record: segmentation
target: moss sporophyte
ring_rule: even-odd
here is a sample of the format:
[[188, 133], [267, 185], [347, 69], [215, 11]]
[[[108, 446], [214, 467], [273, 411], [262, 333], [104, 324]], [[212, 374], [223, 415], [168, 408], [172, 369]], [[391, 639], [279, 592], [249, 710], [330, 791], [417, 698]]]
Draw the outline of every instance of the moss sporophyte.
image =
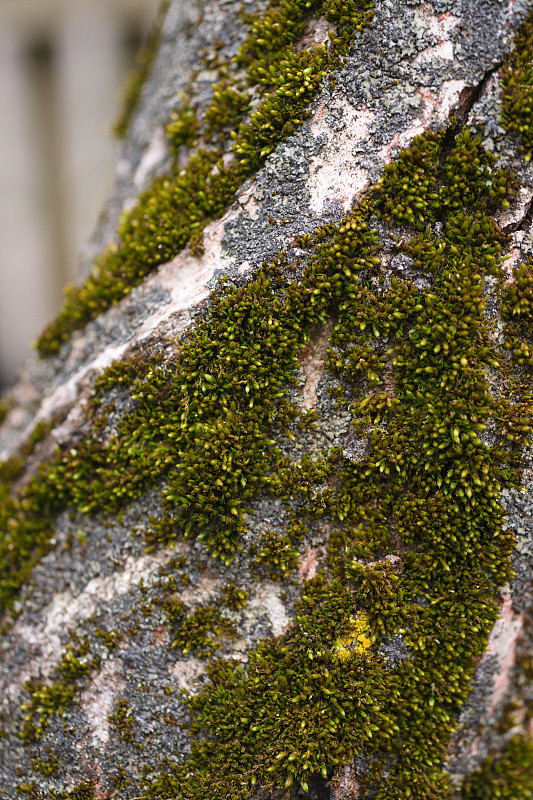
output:
[[[520, 485], [521, 454], [532, 432], [531, 367], [529, 362], [532, 264], [520, 265], [507, 285], [501, 267], [507, 239], [493, 218], [513, 190], [513, 180], [482, 147], [481, 138], [464, 128], [454, 136], [428, 132], [392, 163], [364, 202], [339, 223], [325, 226], [299, 243], [308, 250], [308, 265], [287, 282], [285, 253], [263, 266], [244, 287], [218, 286], [207, 313], [178, 345], [172, 361], [149, 355], [110, 367], [97, 382], [91, 405], [94, 431], [76, 447], [47, 464], [16, 494], [11, 489], [21, 464], [4, 465], [0, 476], [2, 539], [0, 543], [1, 601], [4, 606], [30, 574], [31, 566], [47, 546], [55, 514], [70, 506], [84, 513], [115, 512], [164, 479], [164, 513], [145, 534], [149, 549], [185, 535], [202, 539], [208, 551], [228, 562], [245, 545], [245, 514], [260, 491], [283, 499], [293, 516], [286, 530], [267, 531], [250, 557], [280, 581], [289, 578], [308, 525], [326, 518], [330, 531], [325, 560], [314, 579], [303, 583], [292, 624], [282, 636], [264, 640], [250, 655], [246, 667], [221, 659], [209, 661], [206, 688], [188, 700], [193, 753], [185, 763], [163, 770], [142, 792], [154, 800], [174, 796], [189, 800], [247, 798], [259, 787], [307, 787], [308, 780], [365, 753], [368, 766], [357, 778], [360, 788], [381, 800], [446, 798], [451, 788], [442, 764], [474, 671], [498, 612], [498, 588], [511, 578], [512, 535], [502, 527], [501, 488]], [[325, 366], [337, 381], [330, 394], [352, 417], [352, 434], [364, 444], [357, 459], [337, 449], [292, 461], [277, 445], [280, 433], [313, 429], [317, 417], [291, 402], [290, 386], [299, 367], [298, 357], [317, 324], [334, 320]], [[171, 575], [162, 601], [178, 648], [208, 656], [217, 648], [212, 633], [234, 636], [232, 613], [247, 603], [246, 593], [235, 585], [224, 587], [222, 602], [190, 610], [176, 598]], [[261, 19], [267, 48], [289, 59], [307, 13], [333, 14], [342, 31], [351, 29], [359, 4], [281, 3]], [[29, 685], [27, 739], [43, 735], [49, 716], [71, 701], [89, 666], [82, 653], [67, 648], [53, 685]], [[482, 764], [479, 783], [494, 787], [493, 796], [522, 780], [528, 790], [530, 750], [516, 739], [501, 758]], [[88, 304], [70, 306], [45, 346], [53, 350], [72, 328], [69, 315], [81, 324], [110, 301], [99, 278], [79, 291]], [[426, 288], [380, 267], [378, 222], [424, 278]], [[133, 402], [111, 439], [101, 440], [109, 412], [108, 393], [120, 384]], [[256, 29], [237, 57], [257, 82], [264, 64], [253, 48], [260, 33]], [[407, 653], [398, 664], [387, 659], [385, 643], [400, 635]], [[121, 699], [111, 718], [132, 736], [127, 700]], [[204, 155], [189, 168], [199, 181], [178, 191], [203, 191]], [[159, 261], [149, 258], [128, 285], [136, 282]], [[238, 133], [244, 153], [254, 117]], [[147, 227], [145, 240], [130, 239], [131, 253], [153, 239]], [[474, 778], [464, 786], [464, 798], [478, 798]], [[488, 294], [501, 315], [486, 314]], [[182, 245], [172, 239], [165, 256]], [[286, 15], [269, 35], [278, 13]], [[191, 133], [185, 124], [175, 134]]]

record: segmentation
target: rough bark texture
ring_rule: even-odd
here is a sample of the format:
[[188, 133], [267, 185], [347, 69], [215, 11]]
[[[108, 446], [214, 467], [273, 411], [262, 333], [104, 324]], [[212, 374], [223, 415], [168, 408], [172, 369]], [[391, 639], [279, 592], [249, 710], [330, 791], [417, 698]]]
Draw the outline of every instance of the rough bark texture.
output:
[[[46, 550], [6, 610], [0, 650], [0, 797], [180, 797], [176, 783], [154, 783], [190, 757], [187, 699], [207, 686], [206, 662], [215, 655], [246, 666], [248, 655], [266, 637], [280, 637], [290, 630], [306, 582], [325, 570], [328, 537], [343, 524], [332, 513], [307, 515], [306, 527], [284, 569], [266, 556], [265, 531], [283, 532], [304, 501], [263, 487], [245, 503], [243, 549], [224, 560], [213, 556], [198, 537], [184, 538], [177, 522], [173, 534], [146, 553], [146, 532], [162, 514], [161, 490], [168, 487], [166, 474], [113, 513], [87, 513], [69, 502], [55, 515]], [[533, 171], [520, 140], [501, 123], [501, 69], [533, 4], [524, 0], [432, 0], [376, 0], [373, 18], [352, 35], [348, 52], [309, 102], [309, 116], [285, 137], [236, 191], [234, 201], [203, 229], [203, 247], [184, 247], [122, 299], [72, 334], [57, 354], [28, 363], [10, 395], [0, 435], [1, 459], [27, 455], [12, 489], [20, 494], [43, 465], [69, 456], [90, 433], [98, 416], [90, 400], [95, 381], [112, 363], [141, 356], [171, 363], [177, 349], [209, 315], [218, 278], [226, 276], [224, 292], [247, 286], [282, 250], [296, 270], [307, 261], [303, 237], [328, 224], [338, 225], [386, 174], [384, 169], [426, 131], [446, 131], [441, 160], [447, 157], [463, 124], [482, 134], [481, 146], [498, 155], [497, 167], [512, 171], [515, 183], [510, 205], [489, 210], [509, 236], [502, 247], [506, 272], [530, 257]], [[417, 767], [417, 775], [432, 774], [426, 785], [413, 776], [401, 739], [384, 755], [363, 744], [352, 747], [351, 759], [302, 770], [285, 795], [317, 798], [398, 797], [530, 797], [532, 788], [526, 777], [533, 764], [527, 742], [533, 738], [531, 655], [533, 651], [533, 460], [520, 438], [523, 489], [510, 485], [501, 487], [506, 529], [515, 537], [512, 580], [493, 590], [499, 616], [472, 661], [469, 695], [454, 707], [455, 733], [441, 744], [442, 763]], [[95, 257], [117, 239], [120, 217], [157, 176], [185, 169], [190, 153], [186, 142], [173, 162], [164, 130], [184, 91], [193, 98], [198, 119], [211, 101], [218, 64], [230, 62], [247, 35], [238, 0], [171, 1], [165, 19], [158, 48], [118, 163], [116, 186], [82, 260], [85, 278]], [[294, 462], [342, 447], [344, 460], [356, 464], [366, 459], [373, 444], [352, 429], [352, 411], [333, 402], [339, 379], [324, 361], [340, 311], [336, 307], [311, 326], [288, 397], [302, 411], [317, 409], [316, 430], [300, 430], [289, 421], [272, 433], [284, 456]], [[379, 269], [362, 277], [376, 293], [394, 276], [413, 285], [420, 296], [433, 290], [433, 280], [398, 243], [417, 234], [417, 226], [376, 218]], [[182, 614], [223, 606], [222, 587], [230, 583], [248, 593], [247, 602], [233, 602], [213, 624], [213, 647], [190, 647], [179, 638], [179, 625], [169, 612], [169, 596], [184, 603]], [[411, 658], [404, 625], [368, 630], [363, 603], [362, 636], [391, 671]], [[131, 378], [104, 391], [106, 416], [96, 435], [109, 442], [138, 400], [127, 388]], [[391, 537], [374, 558], [362, 555], [360, 565], [386, 564], [390, 571], [418, 545], [395, 531], [392, 513], [387, 519]], [[299, 49], [326, 42], [334, 25], [318, 15], [309, 17]], [[282, 797], [277, 771], [271, 787], [260, 770], [254, 797]], [[26, 444], [37, 422], [51, 424], [29, 454]], [[67, 688], [61, 699], [39, 696], [40, 683]], [[312, 692], [293, 702], [295, 723], [312, 703]], [[378, 385], [395, 398], [393, 367]], [[246, 0], [246, 8], [259, 19], [267, 4]], [[506, 394], [508, 386], [491, 374], [490, 392]], [[494, 346], [503, 345], [501, 320], [496, 322]], [[341, 652], [348, 630], [328, 644]], [[63, 664], [69, 652], [78, 665], [70, 674]], [[492, 446], [499, 434], [489, 427], [485, 444]], [[282, 277], [287, 284], [295, 275], [284, 263]], [[447, 778], [431, 784], [437, 767]], [[371, 778], [371, 766], [382, 758], [383, 764]], [[228, 788], [227, 798], [247, 795]], [[347, 659], [367, 658], [356, 649]], [[225, 796], [219, 785], [212, 796]]]

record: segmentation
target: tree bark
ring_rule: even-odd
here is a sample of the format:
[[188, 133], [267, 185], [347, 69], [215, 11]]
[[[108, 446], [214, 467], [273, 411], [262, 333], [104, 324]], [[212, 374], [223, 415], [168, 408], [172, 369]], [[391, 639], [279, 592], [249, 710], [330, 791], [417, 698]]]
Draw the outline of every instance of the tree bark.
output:
[[[114, 190], [82, 258], [82, 278], [98, 288], [40, 340], [41, 356], [28, 363], [4, 402], [0, 432], [3, 612], [0, 677], [0, 798], [272, 797], [353, 798], [533, 798], [533, 490], [530, 338], [532, 166], [527, 61], [530, 2], [378, 0], [374, 3], [264, 2], [227, 0], [170, 0], [121, 153]], [[100, 289], [108, 264], [114, 279]], [[203, 177], [190, 178], [195, 157]], [[184, 189], [172, 194], [181, 172]]]

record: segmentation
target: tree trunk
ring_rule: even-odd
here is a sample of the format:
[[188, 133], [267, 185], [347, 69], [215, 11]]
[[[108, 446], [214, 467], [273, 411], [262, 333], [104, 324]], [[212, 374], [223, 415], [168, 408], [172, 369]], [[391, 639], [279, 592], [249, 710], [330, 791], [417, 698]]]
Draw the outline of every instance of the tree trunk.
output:
[[0, 796], [8, 798], [282, 798], [532, 798], [533, 790], [532, 380], [533, 264], [531, 260], [533, 25], [533, 2], [417, 0], [244, 0], [197, 0], [170, 0], [144, 59], [145, 84], [132, 90], [116, 184], [84, 257], [82, 288], [68, 290], [63, 310], [38, 341], [39, 357], [27, 365], [2, 406], [0, 485], [0, 597], [3, 613], [0, 689]]

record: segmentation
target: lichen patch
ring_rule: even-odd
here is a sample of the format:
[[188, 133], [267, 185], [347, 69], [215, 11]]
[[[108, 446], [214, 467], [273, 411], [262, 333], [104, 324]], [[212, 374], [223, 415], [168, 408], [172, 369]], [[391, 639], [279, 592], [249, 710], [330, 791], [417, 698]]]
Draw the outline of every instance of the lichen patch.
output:
[[308, 345], [301, 353], [300, 360], [305, 377], [305, 383], [303, 387], [303, 391], [302, 408], [307, 411], [316, 406], [317, 400], [317, 388], [325, 366], [325, 356], [328, 345], [332, 327], [331, 321], [321, 327], [311, 339]]
[[533, 199], [533, 186], [525, 185], [519, 188], [516, 195], [513, 199], [508, 208], [503, 210], [498, 216], [498, 224], [503, 228], [520, 224], [525, 217], [527, 211], [530, 206]]
[[[339, 95], [334, 105], [328, 109], [329, 115], [324, 115], [320, 107], [310, 124], [312, 135], [316, 138], [321, 135], [328, 135], [328, 142], [318, 155], [311, 159], [307, 184], [311, 196], [310, 207], [315, 213], [321, 213], [325, 202], [337, 200], [341, 202], [346, 212], [354, 200], [360, 196], [369, 183], [369, 174], [353, 156], [352, 152], [355, 145], [367, 137], [375, 114], [365, 107], [359, 109], [349, 104], [345, 95]], [[333, 136], [328, 121], [336, 112], [342, 119], [343, 128]]]
[[415, 63], [420, 64], [433, 61], [439, 59], [446, 61], [453, 61], [454, 55], [454, 51], [453, 42], [449, 41], [442, 41], [438, 46], [431, 47], [419, 54], [415, 60]]
[[265, 581], [257, 586], [254, 594], [249, 602], [249, 607], [261, 610], [265, 610], [269, 618], [274, 636], [279, 636], [284, 633], [290, 623], [285, 606], [280, 596], [282, 589], [279, 584], [272, 581]]
[[421, 4], [414, 12], [419, 23], [423, 27], [440, 42], [448, 38], [450, 34], [458, 25], [460, 18], [449, 12], [436, 15], [434, 7], [430, 3]]
[[299, 576], [300, 580], [310, 580], [314, 578], [316, 574], [318, 565], [318, 559], [317, 557], [318, 549], [308, 545], [304, 555], [300, 557], [299, 570]]
[[494, 685], [489, 710], [490, 715], [500, 705], [505, 696], [510, 681], [511, 671], [515, 665], [516, 647], [517, 641], [523, 631], [523, 614], [516, 614], [513, 610], [512, 596], [508, 593], [504, 598], [500, 616], [493, 628], [490, 635], [485, 656], [492, 655], [497, 658], [499, 667], [494, 677]]
[[155, 554], [144, 554], [139, 557], [130, 556], [126, 559], [123, 570], [107, 576], [93, 578], [76, 597], [70, 591], [57, 594], [47, 608], [43, 610], [42, 623], [33, 625], [22, 622], [15, 623], [14, 633], [18, 640], [26, 642], [29, 652], [36, 653], [23, 673], [12, 672], [3, 682], [0, 676], [0, 704], [16, 698], [22, 684], [33, 676], [48, 677], [60, 661], [62, 651], [61, 640], [65, 631], [93, 615], [99, 605], [112, 602], [120, 595], [129, 592], [133, 586], [143, 580], [148, 582], [161, 566], [175, 555], [175, 551], [167, 548], [159, 551]]
[[177, 662], [170, 667], [170, 674], [175, 680], [179, 689], [194, 695], [198, 691], [200, 681], [206, 670], [206, 662], [194, 657], [190, 657], [186, 660]]
[[166, 136], [163, 126], [158, 126], [152, 136], [151, 140], [146, 148], [144, 153], [138, 166], [133, 179], [136, 189], [140, 192], [145, 188], [150, 178], [154, 175], [156, 170], [165, 160], [169, 154]]
[[[103, 745], [108, 743], [110, 736], [110, 729], [109, 716], [112, 711], [116, 698], [126, 685], [122, 671], [120, 659], [108, 659], [95, 677], [84, 690], [81, 696], [81, 706], [87, 718], [88, 733], [92, 740], [93, 746], [98, 744]], [[82, 750], [86, 749], [84, 744], [78, 743], [78, 749]]]

